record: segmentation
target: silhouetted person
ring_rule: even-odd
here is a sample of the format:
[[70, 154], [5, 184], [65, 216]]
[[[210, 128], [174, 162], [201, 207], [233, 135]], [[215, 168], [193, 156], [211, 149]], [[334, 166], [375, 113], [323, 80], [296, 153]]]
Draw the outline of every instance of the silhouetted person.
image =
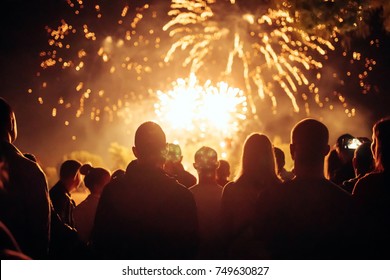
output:
[[277, 173], [282, 182], [288, 181], [294, 178], [294, 173], [285, 169], [285, 156], [284, 152], [280, 148], [274, 147], [275, 158], [277, 166]]
[[[30, 259], [29, 257], [23, 254], [13, 235], [6, 226], [0, 221], [0, 260], [13, 259]], [[8, 172], [3, 152], [0, 148], [0, 204], [4, 204], [3, 199], [6, 199], [6, 195], [5, 190], [6, 187], [9, 183], [9, 179]]]
[[363, 254], [362, 258], [367, 259], [390, 259], [390, 243], [389, 239], [390, 233], [390, 144], [390, 116], [376, 122], [373, 127], [372, 142], [371, 148], [374, 159], [375, 167], [373, 172], [369, 173], [360, 179], [356, 184], [353, 191], [353, 198], [357, 202], [360, 226], [357, 233], [359, 245]]
[[274, 153], [272, 144], [266, 135], [257, 133], [253, 133], [246, 138], [243, 148], [241, 163], [241, 170], [237, 178], [224, 187], [222, 197], [222, 205], [223, 229], [227, 239], [227, 257], [236, 259], [249, 258], [257, 258], [257, 249], [254, 243], [253, 223], [255, 218], [255, 208], [257, 198], [268, 188], [278, 187], [281, 183], [276, 174], [276, 167]]
[[89, 242], [94, 222], [97, 206], [102, 192], [105, 186], [109, 183], [111, 179], [110, 172], [103, 168], [94, 168], [89, 164], [85, 164], [80, 168], [80, 172], [84, 177], [84, 183], [90, 192], [87, 198], [75, 207], [73, 215], [74, 215], [75, 227], [81, 240], [86, 244]]
[[75, 160], [66, 160], [61, 164], [60, 171], [60, 179], [50, 190], [50, 196], [52, 200], [52, 215], [50, 251], [50, 259], [75, 259], [84, 258], [85, 249], [83, 247], [84, 245], [78, 236], [74, 221], [74, 210], [76, 205], [71, 196], [72, 191], [78, 188], [82, 179], [79, 170], [81, 166], [81, 163]]
[[360, 141], [356, 138], [349, 134], [344, 134], [339, 136], [336, 143], [335, 149], [337, 153], [338, 157], [340, 161], [340, 164], [332, 173], [330, 180], [336, 184], [341, 186], [344, 181], [351, 179], [355, 177], [354, 169], [352, 163], [353, 158], [355, 149], [357, 148], [356, 141]]
[[181, 162], [183, 158], [180, 146], [172, 143], [168, 143], [166, 160], [164, 166], [164, 170], [171, 176], [178, 180], [177, 181], [188, 188], [196, 184], [196, 177], [189, 172], [185, 170]]
[[197, 241], [197, 217], [195, 201], [191, 193], [188, 189], [166, 174], [163, 169], [166, 153], [166, 139], [165, 134], [159, 125], [153, 122], [145, 122], [136, 129], [133, 153], [137, 159], [128, 164], [125, 175], [118, 179], [112, 181], [103, 190], [97, 210], [92, 237], [93, 246], [98, 258], [111, 259], [189, 259], [195, 257]]
[[74, 229], [74, 223], [73, 212], [76, 205], [74, 201], [71, 196], [71, 192], [78, 188], [82, 180], [79, 170], [81, 166], [81, 163], [75, 160], [66, 160], [61, 164], [60, 171], [60, 176], [59, 180], [50, 190], [50, 197], [52, 201], [54, 208], [56, 212], [60, 217], [62, 221]]
[[5, 187], [5, 192], [0, 207], [0, 219], [12, 233], [20, 247], [22, 252], [34, 259], [42, 259], [47, 258], [49, 244], [50, 222], [50, 202], [46, 177], [44, 173], [38, 164], [28, 159], [12, 144], [15, 140], [17, 136], [17, 130], [16, 119], [13, 110], [3, 98], [0, 98], [0, 148], [7, 170], [8, 182]]
[[342, 165], [342, 163], [339, 157], [336, 149], [336, 145], [334, 145], [331, 149], [327, 156], [325, 158], [324, 168], [325, 172], [325, 176], [327, 179], [333, 181], [331, 180], [335, 177], [336, 171], [336, 170], [340, 169]]
[[342, 185], [343, 189], [352, 194], [353, 189], [357, 181], [361, 178], [366, 174], [372, 171], [374, 166], [373, 156], [371, 150], [371, 141], [369, 142], [364, 142], [356, 149], [354, 153], [354, 157], [352, 161], [355, 172], [355, 177], [351, 179], [344, 181]]
[[228, 161], [224, 160], [220, 159], [222, 160], [219, 160], [219, 165], [216, 172], [216, 179], [218, 184], [223, 187], [229, 182], [231, 181], [229, 180], [230, 174], [230, 165]]
[[117, 179], [124, 175], [125, 174], [125, 170], [121, 169], [119, 169], [115, 170], [114, 172], [112, 172], [111, 176], [111, 180]]
[[324, 159], [330, 148], [328, 144], [329, 133], [327, 127], [322, 123], [314, 119], [303, 119], [292, 128], [290, 150], [294, 165], [295, 178], [290, 181], [284, 182], [281, 187], [266, 190], [257, 202], [256, 234], [267, 253], [266, 257], [273, 259], [342, 259], [350, 257], [349, 235], [348, 214], [351, 198], [343, 189], [324, 178]]
[[223, 188], [216, 181], [216, 171], [219, 164], [216, 150], [209, 147], [204, 146], [195, 153], [195, 158], [194, 167], [197, 171], [199, 180], [198, 184], [195, 185], [189, 189], [193, 195], [196, 203], [199, 227], [199, 236], [200, 242], [198, 258], [203, 259], [219, 259], [222, 257], [221, 252], [221, 218], [220, 213], [222, 192]]

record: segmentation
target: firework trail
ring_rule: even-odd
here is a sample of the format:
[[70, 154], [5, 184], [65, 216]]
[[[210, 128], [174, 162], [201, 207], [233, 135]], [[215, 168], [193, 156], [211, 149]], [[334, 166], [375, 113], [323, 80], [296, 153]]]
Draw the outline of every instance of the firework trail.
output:
[[305, 103], [306, 112], [309, 113], [308, 100], [311, 96], [321, 108], [324, 102], [319, 93], [319, 89], [313, 80], [319, 80], [321, 76], [321, 69], [328, 53], [335, 50], [334, 42], [338, 40], [335, 33], [332, 41], [314, 35], [310, 35], [297, 27], [295, 20], [287, 11], [267, 8], [260, 5], [254, 6], [243, 1], [205, 0], [173, 0], [169, 14], [172, 18], [163, 28], [175, 40], [165, 57], [166, 62], [177, 60], [181, 53], [186, 53], [182, 63], [183, 67], [189, 67], [191, 73], [195, 73], [199, 76], [220, 76], [223, 80], [227, 77], [242, 77], [247, 94], [252, 113], [256, 114], [257, 99], [264, 100], [267, 96], [271, 101], [273, 109], [276, 110], [277, 102], [280, 97], [280, 92], [284, 92], [288, 97], [295, 112], [300, 112], [300, 103]]
[[[334, 102], [340, 102], [348, 115], [354, 116], [356, 110], [347, 108], [346, 98], [338, 92], [329, 97], [320, 92], [319, 85], [323, 76], [324, 65], [329, 53], [333, 52], [337, 39], [336, 34], [328, 40], [307, 33], [298, 28], [294, 18], [284, 9], [271, 9], [254, 1], [200, 0], [172, 0], [171, 4], [149, 3], [154, 1], [83, 1], [67, 0], [67, 17], [52, 27], [46, 27], [49, 38], [47, 49], [41, 52], [41, 70], [36, 74], [40, 82], [36, 88], [30, 88], [29, 93], [38, 92], [38, 103], [50, 106], [52, 116], [68, 116], [64, 124], [69, 125], [73, 118], [85, 117], [97, 122], [103, 120], [103, 115], [112, 121], [119, 117], [131, 123], [131, 112], [137, 106], [144, 106], [148, 99], [152, 110], [155, 100], [162, 100], [156, 92], [169, 92], [179, 78], [190, 79], [193, 74], [200, 81], [210, 80], [214, 84], [224, 81], [233, 87], [244, 89], [248, 107], [247, 120], [250, 112], [254, 117], [260, 106], [270, 103], [275, 114], [278, 103], [287, 97], [294, 112], [303, 111], [308, 114], [313, 103], [323, 109], [325, 102], [332, 111]], [[360, 55], [354, 52], [354, 60], [360, 59]], [[361, 81], [368, 76], [364, 71]], [[371, 90], [363, 83], [366, 90]]]

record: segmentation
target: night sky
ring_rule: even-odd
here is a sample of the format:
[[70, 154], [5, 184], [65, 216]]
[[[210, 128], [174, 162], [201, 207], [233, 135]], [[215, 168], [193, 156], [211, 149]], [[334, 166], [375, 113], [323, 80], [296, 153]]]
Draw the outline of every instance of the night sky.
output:
[[[47, 47], [47, 35], [44, 29], [45, 25], [54, 25], [60, 19], [67, 16], [69, 9], [65, 1], [57, 0], [2, 0], [1, 8], [0, 61], [1, 96], [7, 99], [15, 111], [18, 124], [19, 136], [15, 144], [24, 152], [35, 153], [44, 165], [57, 165], [63, 154], [76, 150], [88, 150], [95, 153], [104, 151], [103, 144], [95, 143], [91, 144], [91, 139], [95, 139], [103, 133], [107, 133], [108, 124], [101, 126], [93, 124], [93, 128], [86, 129], [84, 124], [75, 124], [74, 129], [78, 129], [78, 141], [71, 141], [67, 131], [59, 120], [51, 118], [50, 109], [38, 104], [36, 95], [26, 93], [33, 82], [34, 75], [41, 70], [39, 66], [40, 62], [39, 52]], [[372, 86], [370, 91], [366, 95], [362, 94], [357, 79], [350, 78], [340, 90], [358, 110], [359, 116], [354, 119], [356, 127], [361, 127], [363, 131], [367, 131], [366, 135], [358, 136], [370, 136], [369, 129], [375, 120], [390, 113], [390, 81], [390, 44], [389, 36], [377, 22], [373, 19], [372, 34], [365, 38], [351, 40], [350, 48], [361, 52], [363, 56], [372, 57], [377, 61], [377, 65], [367, 78]], [[281, 121], [291, 126], [296, 119], [303, 116], [292, 117], [280, 113], [273, 122], [272, 118], [264, 125], [264, 129], [281, 136], [284, 141], [288, 141], [289, 129], [281, 130], [271, 130]], [[339, 71], [361, 71], [348, 64], [340, 61]], [[379, 39], [379, 47], [371, 48], [369, 42], [374, 39]], [[132, 146], [132, 136], [126, 141], [121, 140], [123, 145]], [[333, 119], [331, 115], [324, 118], [328, 122]], [[338, 132], [330, 132], [334, 140]], [[120, 131], [112, 132], [113, 138]], [[352, 120], [348, 120], [345, 125], [349, 124]], [[335, 122], [339, 121], [335, 115]], [[331, 63], [337, 64], [337, 60]], [[84, 134], [88, 131], [89, 135]]]

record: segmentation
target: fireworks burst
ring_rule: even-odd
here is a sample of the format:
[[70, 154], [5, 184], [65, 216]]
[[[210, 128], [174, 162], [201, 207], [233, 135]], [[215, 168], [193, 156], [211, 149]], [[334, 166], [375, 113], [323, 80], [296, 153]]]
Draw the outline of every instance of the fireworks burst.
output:
[[321, 69], [323, 65], [323, 61], [327, 59], [327, 53], [335, 49], [334, 43], [338, 41], [335, 33], [333, 37], [333, 42], [317, 36], [310, 35], [297, 27], [294, 19], [287, 11], [267, 9], [257, 6], [251, 10], [243, 8], [234, 1], [208, 0], [173, 0], [169, 14], [173, 18], [163, 27], [175, 41], [172, 45], [165, 58], [166, 62], [172, 61], [178, 55], [179, 51], [188, 52], [182, 64], [185, 67], [189, 67], [190, 71], [199, 75], [212, 69], [214, 76], [217, 68], [223, 78], [237, 76], [237, 69], [241, 69], [240, 75], [243, 79], [252, 113], [256, 114], [257, 99], [264, 100], [267, 95], [271, 99], [273, 110], [276, 110], [279, 91], [283, 91], [288, 97], [296, 113], [300, 111], [299, 99], [305, 103], [306, 112], [309, 113], [308, 99], [312, 96], [318, 106], [323, 107], [323, 101], [319, 93], [319, 89], [313, 80], [321, 78]]
[[242, 90], [231, 87], [225, 82], [220, 82], [214, 87], [209, 80], [205, 84], [201, 85], [195, 75], [192, 73], [188, 79], [177, 79], [173, 84], [173, 89], [167, 92], [157, 91], [158, 100], [155, 104], [155, 112], [164, 127], [175, 143], [184, 144], [194, 143], [198, 144], [207, 141], [208, 145], [220, 148], [220, 153], [223, 157], [227, 157], [226, 148], [240, 129], [240, 122], [246, 119], [247, 111], [247, 100]]
[[[54, 104], [51, 111], [53, 117], [63, 114], [70, 118], [65, 121], [65, 125], [69, 125], [71, 116], [78, 118], [87, 116], [94, 121], [101, 121], [103, 114], [111, 121], [123, 115], [123, 110], [131, 105], [148, 98], [149, 79], [154, 69], [160, 68], [159, 62], [161, 37], [154, 29], [157, 24], [158, 12], [143, 1], [137, 1], [130, 5], [124, 2], [123, 6], [112, 5], [106, 1], [96, 1], [86, 2], [67, 0], [68, 8], [72, 12], [68, 19], [62, 19], [56, 28], [45, 27], [49, 37], [47, 50], [41, 52], [41, 70], [37, 75], [41, 80], [37, 90], [40, 95], [37, 100], [41, 104]], [[149, 24], [140, 25], [146, 19]], [[35, 90], [30, 89], [30, 93]]]
[[[257, 115], [259, 109], [270, 106], [275, 114], [278, 106], [287, 97], [293, 111], [310, 114], [310, 109], [315, 103], [318, 107], [333, 109], [336, 102], [342, 104], [349, 117], [355, 115], [355, 108], [348, 108], [347, 99], [338, 91], [331, 92], [331, 97], [320, 92], [321, 79], [328, 81], [324, 73], [324, 63], [335, 49], [338, 40], [336, 32], [327, 40], [318, 36], [311, 35], [299, 28], [295, 19], [287, 10], [265, 7], [257, 1], [209, 0], [173, 0], [164, 6], [156, 1], [108, 1], [98, 0], [85, 2], [78, 0], [67, 0], [68, 17], [52, 27], [46, 27], [48, 38], [48, 48], [41, 52], [41, 68], [37, 75], [39, 86], [30, 88], [29, 93], [38, 92], [38, 103], [48, 106], [53, 117], [65, 116], [64, 125], [69, 126], [75, 118], [87, 118], [97, 122], [106, 119], [112, 121], [119, 118], [131, 123], [130, 114], [147, 103], [153, 104], [155, 100], [164, 101], [161, 94], [168, 90], [167, 86], [179, 77], [188, 76], [190, 81], [194, 79], [190, 73], [196, 75], [197, 82], [208, 80], [214, 84], [224, 80], [231, 86], [243, 89], [248, 108], [247, 119]], [[365, 91], [369, 91], [371, 86], [365, 83], [369, 70], [362, 73], [359, 78]], [[208, 113], [200, 112], [198, 107], [197, 112], [201, 116]], [[359, 56], [354, 54], [353, 60], [357, 61]], [[332, 75], [338, 78], [343, 82], [341, 75]], [[368, 66], [371, 70], [375, 61]]]

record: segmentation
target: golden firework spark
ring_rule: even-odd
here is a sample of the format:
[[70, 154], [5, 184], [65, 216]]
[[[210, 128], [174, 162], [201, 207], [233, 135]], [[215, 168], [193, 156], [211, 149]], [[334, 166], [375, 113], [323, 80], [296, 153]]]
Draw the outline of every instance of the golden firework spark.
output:
[[186, 145], [190, 142], [197, 143], [207, 141], [210, 146], [219, 147], [221, 156], [226, 157], [227, 153], [225, 149], [228, 145], [228, 139], [232, 139], [240, 128], [241, 122], [245, 120], [247, 116], [247, 100], [242, 90], [230, 86], [225, 82], [220, 82], [215, 86], [208, 80], [202, 86], [196, 76], [192, 73], [188, 79], [179, 78], [173, 84], [173, 89], [166, 92], [161, 91], [157, 91], [158, 102], [155, 103], [155, 112], [160, 122], [175, 142]]
[[[324, 94], [320, 83], [331, 75], [327, 69], [323, 69], [328, 57], [333, 51], [338, 41], [336, 34], [328, 40], [300, 30], [295, 18], [285, 10], [265, 7], [256, 1], [210, 0], [173, 0], [169, 3], [154, 1], [149, 5], [147, 0], [121, 1], [91, 1], [67, 0], [69, 13], [53, 27], [46, 27], [48, 38], [47, 48], [41, 52], [41, 70], [36, 74], [40, 84], [27, 90], [30, 94], [37, 93], [37, 102], [45, 107], [50, 106], [49, 111], [53, 118], [68, 118], [63, 122], [71, 128], [73, 122], [72, 118], [87, 118], [94, 121], [122, 119], [127, 123], [131, 123], [129, 114], [148, 101], [153, 104], [157, 90], [166, 90], [166, 86], [179, 77], [188, 76], [193, 73], [202, 83], [209, 78], [212, 84], [224, 80], [231, 86], [243, 89], [248, 108], [247, 119], [251, 119], [250, 114], [257, 116], [261, 108], [270, 107], [275, 114], [278, 107], [286, 98], [292, 111], [309, 113], [313, 105], [332, 110], [340, 103], [348, 116], [354, 116], [355, 108], [349, 108], [346, 96], [337, 89]], [[377, 62], [367, 59], [365, 71], [358, 73], [359, 82], [364, 94], [372, 89], [367, 76]], [[366, 61], [356, 50], [350, 61]], [[329, 78], [339, 79], [340, 85], [344, 82], [342, 76], [337, 74]]]
[[[311, 35], [296, 27], [295, 20], [287, 11], [268, 9], [249, 11], [242, 9], [235, 1], [199, 0], [173, 0], [169, 14], [172, 18], [163, 28], [175, 40], [165, 57], [166, 62], [172, 61], [180, 50], [189, 53], [182, 63], [183, 67], [190, 67], [190, 71], [200, 76], [206, 64], [212, 64], [216, 67], [223, 65], [222, 77], [232, 76], [235, 68], [241, 68], [247, 94], [252, 113], [256, 114], [256, 99], [264, 100], [267, 95], [270, 99], [274, 110], [276, 109], [278, 91], [282, 90], [288, 97], [296, 113], [300, 111], [298, 99], [306, 100], [308, 95], [319, 97], [318, 88], [312, 81], [317, 72], [323, 67], [322, 61], [326, 59], [327, 52], [335, 50], [334, 44], [330, 41], [320, 37]], [[227, 49], [225, 59], [218, 55], [219, 61], [215, 64], [215, 56], [222, 52], [223, 48]], [[317, 97], [316, 102], [319, 106], [323, 101]], [[237, 65], [240, 60], [241, 66]]]
[[[140, 28], [140, 23], [146, 19], [151, 21], [157, 17], [157, 10], [151, 10], [149, 4], [133, 3], [131, 7], [127, 4], [121, 7], [116, 6], [112, 7], [108, 4], [103, 5], [103, 1], [88, 2], [67, 0], [68, 5], [73, 13], [66, 19], [61, 19], [57, 27], [46, 27], [48, 38], [48, 49], [41, 52], [41, 71], [36, 74], [41, 80], [39, 87], [39, 103], [44, 105], [44, 101], [49, 100], [51, 104], [54, 96], [58, 98], [52, 109], [52, 116], [56, 117], [67, 111], [66, 116], [71, 117], [70, 111], [77, 118], [87, 116], [94, 121], [100, 121], [103, 114], [107, 115], [110, 121], [123, 114], [123, 108], [146, 97], [141, 91], [148, 92], [147, 85], [142, 83], [152, 71], [152, 61], [158, 61], [152, 55], [159, 56], [159, 46], [161, 39], [154, 31], [152, 25], [148, 29]], [[30, 94], [34, 91], [29, 89]]]

